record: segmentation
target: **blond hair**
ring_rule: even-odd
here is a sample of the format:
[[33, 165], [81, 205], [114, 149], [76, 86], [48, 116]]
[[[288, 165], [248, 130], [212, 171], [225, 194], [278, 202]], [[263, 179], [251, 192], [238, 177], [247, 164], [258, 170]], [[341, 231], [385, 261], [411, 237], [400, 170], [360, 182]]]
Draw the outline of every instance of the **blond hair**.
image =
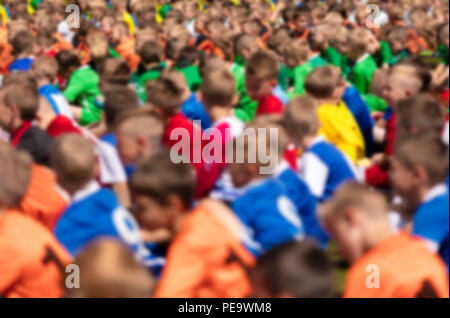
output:
[[320, 123], [318, 115], [318, 103], [315, 99], [305, 96], [307, 97], [298, 97], [292, 100], [287, 106], [284, 113], [284, 120], [286, 128], [291, 136], [295, 136], [295, 138], [301, 141], [307, 136], [311, 136], [317, 134], [320, 128]]
[[235, 91], [236, 85], [235, 80], [233, 76], [229, 70], [223, 69], [219, 69], [208, 73], [205, 77], [202, 84], [201, 88], [202, 100], [207, 107], [214, 105], [228, 107], [232, 106], [233, 99], [235, 95]]

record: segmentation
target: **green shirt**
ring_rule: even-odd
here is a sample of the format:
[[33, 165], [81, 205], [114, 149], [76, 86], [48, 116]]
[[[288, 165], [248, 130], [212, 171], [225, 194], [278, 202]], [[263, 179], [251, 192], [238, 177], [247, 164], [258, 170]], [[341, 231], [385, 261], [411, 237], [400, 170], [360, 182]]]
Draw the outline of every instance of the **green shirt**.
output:
[[389, 64], [389, 62], [392, 58], [393, 57], [392, 52], [388, 43], [384, 41], [380, 41], [380, 50], [373, 57], [378, 67], [380, 67], [386, 64]]
[[89, 66], [83, 66], [73, 73], [70, 78], [66, 88], [63, 93], [66, 99], [72, 104], [78, 103], [82, 108], [82, 113], [80, 121], [80, 125], [88, 125], [99, 121], [102, 117], [103, 109], [102, 95], [99, 89], [99, 75]]
[[437, 55], [441, 60], [441, 64], [449, 65], [449, 48], [442, 44], [440, 44], [437, 49]]
[[361, 94], [366, 94], [370, 93], [371, 87], [371, 83], [373, 75], [377, 71], [377, 66], [374, 60], [371, 55], [367, 54], [367, 55], [359, 60], [355, 65], [352, 70], [352, 74], [351, 81]]
[[197, 91], [200, 87], [202, 83], [202, 78], [199, 71], [199, 67], [198, 66], [193, 64], [188, 64], [186, 65], [182, 63], [176, 66], [175, 65], [175, 70], [179, 71], [180, 72], [185, 76], [187, 83], [188, 86], [191, 92], [193, 92]]
[[340, 68], [343, 76], [345, 77], [349, 76], [348, 61], [347, 57], [338, 52], [334, 47], [329, 46], [323, 53], [322, 51], [322, 57], [330, 64]]
[[371, 93], [370, 94], [362, 95], [363, 98], [369, 108], [371, 113], [376, 112], [384, 112], [387, 108], [387, 104], [385, 100]]
[[238, 104], [235, 108], [235, 113], [236, 117], [244, 122], [251, 121], [255, 116], [257, 110], [258, 104], [257, 102], [252, 100], [246, 91], [245, 76], [245, 63], [243, 59], [239, 56], [235, 57], [235, 62], [232, 67], [232, 74], [234, 75], [236, 83], [236, 88], [239, 94], [239, 100]]
[[328, 65], [324, 59], [319, 56], [315, 56], [307, 62], [301, 65], [296, 66], [292, 71], [294, 91], [288, 94], [290, 98], [300, 95], [301, 96], [305, 94], [305, 90], [304, 86], [306, 78], [315, 68]]
[[392, 58], [388, 61], [389, 66], [393, 66], [397, 64], [400, 61], [407, 58], [411, 55], [408, 49], [407, 49], [400, 51], [398, 54], [394, 55], [392, 55]]

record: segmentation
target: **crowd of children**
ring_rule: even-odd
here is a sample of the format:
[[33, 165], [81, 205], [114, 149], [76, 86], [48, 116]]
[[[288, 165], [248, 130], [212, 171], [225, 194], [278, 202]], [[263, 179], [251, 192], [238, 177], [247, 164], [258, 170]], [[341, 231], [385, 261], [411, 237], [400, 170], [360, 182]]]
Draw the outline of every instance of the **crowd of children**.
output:
[[[0, 297], [195, 297], [218, 298], [270, 297], [449, 297], [449, 16], [449, 0], [0, 0]], [[75, 264], [79, 276], [68, 275]], [[345, 283], [338, 278], [345, 272]]]

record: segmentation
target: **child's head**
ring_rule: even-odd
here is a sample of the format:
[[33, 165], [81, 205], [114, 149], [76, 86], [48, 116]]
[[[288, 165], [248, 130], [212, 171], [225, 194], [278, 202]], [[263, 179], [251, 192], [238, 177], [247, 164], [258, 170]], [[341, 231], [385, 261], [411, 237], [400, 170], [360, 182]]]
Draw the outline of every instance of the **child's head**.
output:
[[243, 35], [239, 35], [235, 38], [234, 47], [234, 52], [236, 56], [240, 56], [245, 60], [243, 61], [248, 61], [252, 55], [258, 51], [258, 46], [256, 40], [253, 36], [245, 34], [241, 34]]
[[450, 24], [446, 23], [442, 25], [441, 25], [438, 30], [438, 40], [439, 44], [443, 44], [446, 48], [449, 48], [449, 25]]
[[283, 51], [282, 49], [285, 43], [287, 43], [292, 40], [289, 29], [287, 27], [283, 26], [284, 27], [279, 27], [271, 31], [268, 38], [268, 48], [275, 52], [279, 55], [281, 56], [283, 55]]
[[448, 148], [442, 141], [440, 137], [433, 134], [427, 134], [420, 136], [411, 136], [396, 140], [394, 155], [391, 159], [391, 167], [390, 174], [393, 187], [395, 192], [400, 195], [406, 200], [413, 203], [413, 206], [420, 204], [429, 189], [445, 181], [449, 168], [449, 163]]
[[236, 86], [234, 77], [231, 72], [225, 69], [219, 69], [208, 73], [204, 79], [201, 87], [200, 94], [200, 98], [204, 105], [207, 110], [214, 107], [232, 108], [237, 102], [238, 97], [234, 90]]
[[176, 37], [168, 40], [165, 49], [165, 55], [166, 59], [167, 59], [174, 62], [178, 60], [180, 55], [181, 50], [186, 46], [185, 42], [181, 39]]
[[292, 142], [298, 147], [303, 147], [305, 138], [308, 137], [316, 136], [320, 128], [320, 123], [317, 111], [317, 101], [309, 97], [297, 97], [290, 102], [286, 108], [284, 114], [284, 120], [286, 129]]
[[382, 98], [384, 89], [386, 87], [387, 83], [387, 78], [389, 74], [389, 70], [383, 68], [379, 68], [373, 75], [371, 85], [371, 93], [376, 96]]
[[248, 125], [242, 134], [237, 137], [234, 141], [229, 143], [228, 147], [232, 147], [232, 153], [230, 148], [226, 149], [227, 160], [233, 163], [229, 165], [232, 182], [237, 187], [242, 187], [256, 180], [267, 178], [274, 174], [283, 157], [289, 139], [281, 116], [277, 115], [263, 115], [256, 118]]
[[328, 100], [332, 99], [338, 101], [341, 99], [346, 85], [345, 80], [341, 76], [340, 71], [341, 70], [333, 66], [326, 66], [317, 68], [310, 73], [307, 77], [305, 81], [305, 89], [308, 95], [319, 100]]
[[388, 31], [386, 35], [386, 39], [393, 53], [396, 54], [408, 48], [408, 30], [406, 27], [402, 26], [394, 26], [393, 28]]
[[45, 55], [36, 58], [33, 63], [31, 71], [32, 74], [38, 83], [45, 84], [52, 84], [55, 82], [58, 71], [58, 64], [55, 59]]
[[138, 221], [144, 229], [152, 231], [152, 230], [165, 229], [174, 234], [179, 230], [180, 221], [191, 208], [195, 187], [195, 175], [190, 165], [182, 163], [175, 164], [171, 159], [168, 152], [163, 152], [152, 157], [142, 161], [138, 166], [131, 180], [131, 186], [134, 196], [137, 209], [136, 213]]
[[414, 66], [408, 65], [398, 65], [391, 69], [388, 77], [386, 82], [386, 86], [383, 92], [383, 96], [389, 106], [396, 107], [399, 102], [403, 99], [411, 97], [416, 95], [420, 90], [423, 84], [420, 76]]
[[117, 21], [117, 19], [115, 14], [111, 12], [109, 12], [105, 14], [101, 21], [101, 29], [108, 38], [110, 38], [112, 34], [113, 24], [114, 26]]
[[315, 27], [321, 23], [324, 19], [327, 13], [326, 9], [323, 7], [315, 7], [311, 12], [311, 25]]
[[91, 60], [97, 64], [97, 65], [103, 63], [109, 56], [109, 45], [108, 40], [105, 34], [101, 31], [96, 29], [91, 29], [86, 38], [86, 43], [88, 47]]
[[56, 61], [57, 59], [59, 69], [59, 73], [63, 78], [68, 79], [70, 78], [74, 71], [81, 67], [81, 62], [80, 58], [75, 52], [68, 50], [63, 50], [56, 55]]
[[344, 27], [340, 26], [336, 26], [332, 28], [334, 29], [329, 30], [329, 32], [327, 36], [328, 45], [332, 46], [333, 47], [340, 53], [344, 55], [347, 55], [348, 50], [347, 39], [349, 31]]
[[183, 87], [180, 86], [177, 80], [179, 72], [169, 72], [171, 71], [163, 73], [157, 80], [147, 82], [146, 89], [148, 98], [148, 102], [152, 105], [160, 116], [165, 119], [169, 118], [180, 111], [183, 101], [183, 96], [184, 92]]
[[307, 29], [309, 25], [310, 21], [310, 17], [311, 13], [309, 9], [305, 8], [298, 8], [294, 11], [293, 18], [293, 24], [295, 33], [299, 35], [303, 34]]
[[343, 185], [336, 191], [332, 199], [323, 205], [319, 211], [320, 218], [323, 225], [336, 241], [340, 252], [342, 256], [352, 263], [361, 257], [368, 250], [374, 247], [379, 243], [380, 239], [384, 239], [385, 235], [389, 235], [389, 224], [387, 216], [388, 208], [387, 202], [383, 195], [364, 185], [351, 182]]
[[50, 153], [52, 167], [56, 173], [59, 185], [71, 195], [82, 189], [92, 181], [93, 181], [96, 175], [96, 156], [94, 147], [92, 142], [77, 134], [67, 134], [58, 138], [53, 142]]
[[0, 180], [3, 180], [0, 183], [0, 212], [5, 209], [18, 208], [27, 190], [31, 175], [32, 160], [30, 156], [23, 152], [16, 150], [10, 145], [0, 139]]
[[28, 56], [32, 54], [33, 53], [34, 39], [30, 32], [26, 31], [19, 31], [14, 37], [11, 42], [11, 44], [13, 48], [13, 54], [16, 58], [19, 57]]
[[114, 131], [117, 138], [117, 148], [121, 159], [124, 165], [132, 165], [144, 157], [149, 157], [158, 152], [161, 147], [163, 132], [164, 128], [163, 123], [158, 116], [154, 114], [154, 112], [148, 109], [141, 108], [139, 109], [132, 109], [120, 114], [114, 123]]
[[334, 291], [334, 280], [332, 263], [325, 251], [311, 242], [305, 241], [301, 242], [291, 242], [280, 245], [267, 253], [261, 257], [252, 273], [253, 292], [252, 296], [258, 298], [324, 298], [333, 297]]
[[131, 71], [130, 67], [127, 62], [122, 59], [118, 58], [110, 58], [100, 65], [99, 72], [101, 88], [104, 89], [111, 85], [117, 85], [125, 87], [128, 86], [131, 76]]
[[25, 84], [10, 84], [2, 87], [0, 90], [0, 127], [6, 131], [11, 132], [20, 127], [23, 121], [31, 121], [35, 119], [39, 104], [39, 100], [36, 87]]
[[129, 87], [117, 85], [112, 85], [105, 91], [104, 95], [105, 99], [104, 104], [104, 108], [105, 120], [108, 128], [112, 129], [113, 126], [116, 120], [120, 115], [128, 110], [133, 109], [137, 109], [139, 106], [139, 102], [136, 93], [131, 89]]
[[424, 93], [401, 101], [396, 108], [397, 119], [396, 130], [396, 138], [399, 139], [416, 136], [421, 136], [427, 134], [433, 134], [437, 137], [439, 137], [444, 127], [445, 119], [445, 108], [434, 98]]
[[407, 58], [398, 62], [397, 65], [403, 65], [412, 66], [416, 71], [417, 75], [420, 79], [421, 80], [421, 84], [420, 91], [423, 92], [428, 92], [432, 82], [432, 70], [430, 66], [426, 63], [422, 57], [418, 56], [414, 56]]
[[141, 59], [141, 62], [146, 66], [147, 66], [160, 63], [163, 54], [163, 50], [159, 42], [155, 41], [149, 41], [147, 42], [146, 42], [139, 48], [138, 53]]
[[101, 21], [101, 20], [105, 14], [107, 7], [107, 3], [103, 0], [92, 0], [90, 1], [89, 2], [89, 10], [91, 18], [97, 21]]
[[258, 101], [272, 94], [273, 90], [276, 86], [278, 81], [279, 65], [275, 57], [270, 52], [258, 51], [250, 57], [246, 64], [245, 73], [246, 87], [248, 95], [254, 100]]
[[112, 28], [111, 35], [111, 40], [114, 44], [118, 44], [119, 43], [129, 35], [129, 31], [128, 26], [125, 22], [121, 21], [116, 21]]
[[79, 265], [80, 281], [80, 288], [67, 289], [67, 296], [73, 298], [148, 298], [152, 297], [155, 281], [150, 272], [137, 261], [129, 248], [119, 241], [107, 238], [103, 238], [93, 242], [86, 246], [74, 260], [74, 264]]
[[348, 47], [347, 54], [348, 58], [352, 60], [352, 61], [356, 61], [361, 58], [364, 54], [368, 53], [369, 41], [369, 31], [365, 29], [357, 29], [350, 32], [347, 37], [347, 43]]
[[286, 42], [283, 46], [283, 56], [285, 64], [290, 68], [294, 68], [299, 65], [306, 63], [308, 60], [310, 51], [310, 47], [307, 41], [302, 39], [296, 39]]

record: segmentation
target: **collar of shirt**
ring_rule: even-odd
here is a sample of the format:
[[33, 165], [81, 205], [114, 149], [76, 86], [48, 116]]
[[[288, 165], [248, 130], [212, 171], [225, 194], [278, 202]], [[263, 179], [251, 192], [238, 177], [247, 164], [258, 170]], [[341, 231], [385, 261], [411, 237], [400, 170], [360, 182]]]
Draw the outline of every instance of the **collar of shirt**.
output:
[[72, 199], [72, 203], [78, 202], [88, 197], [101, 189], [101, 188], [97, 181], [91, 181], [89, 184], [82, 189], [78, 191], [73, 195]]
[[431, 201], [436, 198], [444, 194], [447, 190], [447, 186], [444, 184], [441, 184], [434, 186], [427, 194], [424, 199], [423, 202], [424, 203]]
[[16, 147], [17, 146], [24, 135], [32, 126], [32, 122], [30, 121], [25, 121], [20, 127], [11, 132], [11, 141], [14, 147], [15, 146]]
[[357, 60], [356, 63], [357, 64], [362, 62], [368, 58], [369, 58], [370, 54], [369, 53], [365, 53], [362, 57]]
[[320, 142], [322, 142], [326, 140], [323, 136], [319, 135], [315, 137], [308, 148], [309, 149], [313, 147], [315, 145]]

